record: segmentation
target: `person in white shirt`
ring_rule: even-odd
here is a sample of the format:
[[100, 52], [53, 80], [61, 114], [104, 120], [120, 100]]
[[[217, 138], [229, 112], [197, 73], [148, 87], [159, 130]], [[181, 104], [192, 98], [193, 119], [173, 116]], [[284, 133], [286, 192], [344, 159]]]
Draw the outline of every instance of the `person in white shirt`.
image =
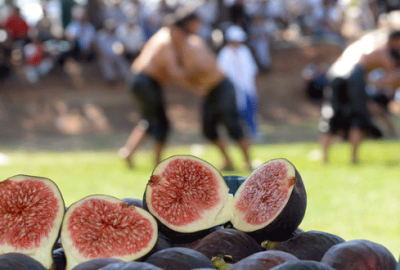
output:
[[252, 139], [258, 141], [260, 140], [261, 136], [258, 129], [257, 119], [257, 96], [256, 77], [258, 73], [258, 68], [251, 51], [244, 43], [247, 39], [247, 35], [242, 28], [236, 25], [233, 25], [226, 30], [225, 37], [227, 43], [221, 50], [218, 55], [217, 61], [221, 69], [225, 72], [227, 77], [232, 81], [234, 85], [238, 110], [249, 130]]

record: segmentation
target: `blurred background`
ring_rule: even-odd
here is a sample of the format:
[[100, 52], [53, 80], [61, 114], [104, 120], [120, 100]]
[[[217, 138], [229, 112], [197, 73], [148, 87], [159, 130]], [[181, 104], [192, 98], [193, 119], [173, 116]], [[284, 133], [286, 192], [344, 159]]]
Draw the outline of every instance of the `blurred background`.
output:
[[[126, 88], [125, 78], [131, 63], [147, 40], [162, 26], [164, 17], [182, 4], [196, 5], [197, 10], [203, 21], [203, 27], [199, 33], [217, 53], [224, 44], [224, 30], [232, 24], [240, 24], [248, 34], [247, 45], [251, 48], [260, 69], [258, 76], [259, 119], [262, 135], [257, 142], [270, 142], [306, 140], [315, 141], [318, 134], [317, 123], [320, 116], [320, 108], [325, 71], [349, 43], [372, 31], [392, 27], [400, 21], [397, 10], [400, 6], [400, 2], [393, 0], [278, 0], [202, 0], [196, 1], [168, 0], [75, 0], [54, 1], [34, 0], [0, 1], [0, 145], [4, 147], [61, 150], [100, 147], [112, 149], [122, 145], [128, 133], [139, 119], [138, 111]], [[174, 87], [166, 92], [168, 114], [174, 126], [175, 136], [171, 136], [172, 141], [182, 142], [201, 141], [199, 122], [200, 118], [200, 99]], [[389, 108], [394, 115], [399, 114], [398, 99], [392, 97]], [[103, 56], [108, 53], [119, 56], [116, 61], [104, 64]], [[287, 124], [297, 127], [299, 131], [285, 132]], [[276, 127], [285, 126], [281, 131]]]

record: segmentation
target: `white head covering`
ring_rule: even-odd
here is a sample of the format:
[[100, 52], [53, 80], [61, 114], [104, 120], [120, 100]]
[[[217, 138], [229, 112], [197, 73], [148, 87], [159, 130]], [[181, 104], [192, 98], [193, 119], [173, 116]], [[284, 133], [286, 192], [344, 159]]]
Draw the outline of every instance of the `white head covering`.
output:
[[232, 26], [231, 26], [226, 30], [225, 37], [228, 42], [233, 41], [242, 42], [246, 41], [247, 37], [247, 33], [239, 26], [235, 25]]

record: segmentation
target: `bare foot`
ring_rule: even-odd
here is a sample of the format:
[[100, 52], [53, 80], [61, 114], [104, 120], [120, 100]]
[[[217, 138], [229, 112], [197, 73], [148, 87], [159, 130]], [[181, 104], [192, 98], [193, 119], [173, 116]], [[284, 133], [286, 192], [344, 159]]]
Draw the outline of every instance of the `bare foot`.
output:
[[118, 152], [119, 156], [124, 159], [127, 164], [127, 165], [129, 169], [133, 169], [134, 167], [132, 160], [132, 156], [127, 149], [123, 147], [124, 148], [121, 148]]

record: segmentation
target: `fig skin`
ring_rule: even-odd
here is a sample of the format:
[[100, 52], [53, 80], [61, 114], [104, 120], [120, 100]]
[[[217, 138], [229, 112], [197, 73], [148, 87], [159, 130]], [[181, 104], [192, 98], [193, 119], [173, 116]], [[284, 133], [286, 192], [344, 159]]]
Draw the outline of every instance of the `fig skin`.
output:
[[41, 263], [34, 259], [24, 254], [15, 252], [9, 252], [11, 253], [7, 253], [0, 255], [0, 269], [3, 270], [46, 270], [46, 269]]
[[143, 200], [135, 198], [125, 198], [121, 200], [125, 202], [126, 202], [128, 207], [132, 205], [136, 207], [138, 207], [144, 209], [143, 204]]
[[357, 239], [332, 246], [325, 254], [321, 261], [321, 262], [326, 264], [337, 270], [395, 270], [397, 263], [395, 258], [391, 252], [387, 248], [380, 244], [364, 239]]
[[60, 248], [53, 250], [53, 255], [52, 253], [53, 261], [53, 266], [54, 270], [65, 270], [66, 268], [66, 259], [64, 251], [64, 250], [62, 247]]
[[97, 258], [99, 259], [95, 259], [84, 262], [79, 264], [72, 268], [72, 270], [96, 270], [101, 269], [101, 268], [110, 264], [122, 262], [124, 261], [114, 258]]
[[247, 234], [243, 232], [239, 231], [235, 229], [224, 229], [212, 233], [200, 240], [198, 244], [194, 248], [194, 250], [199, 251], [211, 260], [214, 257], [221, 254], [224, 255], [229, 255], [231, 258], [231, 262], [235, 263], [255, 253], [262, 251], [261, 246], [251, 237]]
[[259, 252], [249, 256], [234, 264], [228, 270], [267, 270], [286, 262], [295, 261], [299, 261], [299, 259], [293, 255], [289, 253], [281, 251], [273, 250], [265, 251]]
[[320, 261], [329, 248], [337, 244], [345, 242], [343, 238], [332, 234], [320, 231], [308, 231], [296, 235], [285, 241], [281, 242], [266, 241], [261, 244], [268, 250], [279, 250], [287, 252], [292, 254], [301, 260], [307, 260]]
[[265, 240], [276, 241], [285, 241], [292, 237], [295, 233], [302, 221], [304, 217], [307, 205], [307, 195], [304, 184], [302, 178], [300, 174], [296, 168], [291, 162], [286, 159], [281, 158], [268, 161], [270, 162], [278, 160], [282, 160], [290, 164], [294, 168], [295, 172], [295, 177], [296, 181], [288, 201], [279, 214], [275, 218], [273, 221], [261, 229], [250, 232], [246, 232], [252, 237], [260, 244]]
[[335, 270], [335, 269], [323, 263], [309, 260], [301, 260], [299, 261], [287, 262], [277, 266], [273, 268], [270, 269], [272, 270]]
[[138, 262], [132, 261], [134, 262], [125, 262], [113, 263], [108, 265], [104, 267], [99, 269], [100, 270], [162, 270], [162, 268], [160, 268], [154, 265], [144, 262]]
[[215, 268], [211, 260], [201, 253], [197, 251], [191, 249], [178, 247], [172, 247], [174, 248], [165, 249], [154, 254], [149, 257], [145, 262], [152, 264], [161, 268], [165, 270], [190, 270], [194, 268], [199, 268], [203, 267], [210, 268]]

